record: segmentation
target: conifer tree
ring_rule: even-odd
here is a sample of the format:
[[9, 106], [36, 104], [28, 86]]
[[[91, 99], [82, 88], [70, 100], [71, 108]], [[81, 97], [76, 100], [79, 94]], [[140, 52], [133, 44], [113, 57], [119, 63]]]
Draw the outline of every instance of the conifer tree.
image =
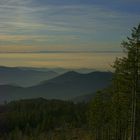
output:
[[[128, 36], [127, 41], [123, 41], [122, 46], [124, 50], [125, 54], [126, 55], [122, 58], [117, 58], [114, 64], [115, 71], [114, 84], [114, 94], [116, 94], [120, 96], [118, 99], [119, 104], [121, 99], [121, 97], [126, 97], [123, 99], [126, 99], [128, 104], [128, 110], [124, 110], [124, 112], [128, 111], [127, 112], [128, 115], [130, 109], [130, 115], [131, 119], [129, 118], [127, 119], [130, 120], [130, 130], [131, 136], [130, 134], [131, 140], [137, 140], [138, 135], [137, 130], [136, 121], [137, 123], [137, 115], [138, 109], [137, 111], [137, 106], [139, 99], [139, 89], [140, 85], [139, 81], [140, 77], [140, 25], [136, 28], [135, 26], [132, 30], [131, 38], [130, 36], [129, 38]], [[122, 109], [124, 105], [120, 107]], [[123, 104], [125, 103], [120, 103]], [[129, 115], [127, 116], [129, 117]]]

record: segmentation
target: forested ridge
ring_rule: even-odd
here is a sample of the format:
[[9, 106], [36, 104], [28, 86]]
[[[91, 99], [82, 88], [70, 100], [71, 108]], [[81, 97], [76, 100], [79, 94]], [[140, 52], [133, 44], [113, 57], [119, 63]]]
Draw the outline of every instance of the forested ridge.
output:
[[87, 123], [86, 116], [87, 104], [81, 103], [75, 104], [69, 101], [52, 100], [48, 100], [41, 98], [37, 98], [39, 99], [33, 99], [16, 101], [0, 107], [0, 138], [5, 140], [16, 140], [14, 139], [20, 140], [24, 139], [28, 140], [33, 139], [41, 140], [48, 139], [62, 139], [67, 138], [64, 133], [68, 133], [67, 134], [69, 138], [74, 136], [69, 135], [68, 132], [72, 131], [77, 129], [77, 131], [83, 131], [87, 129]]
[[116, 60], [112, 66], [115, 70], [113, 75], [112, 84], [104, 90], [98, 91], [91, 101], [87, 103], [74, 103], [70, 101], [46, 100], [41, 98], [37, 99], [15, 101], [1, 106], [0, 109], [0, 139], [3, 140], [53, 140], [75, 140], [73, 139], [84, 140], [140, 140], [140, 76], [140, 25], [132, 29], [131, 37], [128, 37], [127, 40], [122, 42], [122, 48], [124, 52], [124, 57], [115, 59]]

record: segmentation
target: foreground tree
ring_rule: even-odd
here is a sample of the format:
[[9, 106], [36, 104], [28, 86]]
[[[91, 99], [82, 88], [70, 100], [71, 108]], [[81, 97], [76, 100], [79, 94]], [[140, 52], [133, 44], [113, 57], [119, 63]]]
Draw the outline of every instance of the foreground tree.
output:
[[[102, 133], [98, 128], [99, 133], [98, 131], [100, 137], [95, 139], [100, 140], [111, 140], [109, 139], [118, 140], [139, 140], [140, 138], [140, 119], [139, 121], [140, 113], [140, 24], [137, 28], [133, 28], [132, 32], [131, 37], [128, 37], [127, 40], [122, 42], [122, 46], [124, 53], [124, 57], [120, 58], [117, 58], [115, 62], [114, 63], [113, 67], [115, 70], [111, 88], [107, 88], [109, 89], [105, 91], [107, 92], [101, 91], [102, 94], [97, 93], [96, 97], [95, 97], [91, 103], [90, 107], [89, 122], [94, 125], [92, 125], [95, 131], [98, 127], [99, 123], [101, 125], [100, 126], [105, 128], [105, 130], [112, 130], [108, 132], [109, 137], [108, 137], [103, 138], [101, 135], [107, 132]], [[104, 118], [108, 118], [111, 120], [107, 123], [103, 122]], [[108, 97], [109, 94], [111, 96], [108, 100], [102, 97]], [[106, 107], [107, 108], [104, 107], [108, 104], [110, 105]]]
[[[121, 108], [121, 109], [125, 106], [129, 106], [125, 108], [128, 110], [122, 110], [127, 113], [126, 114], [128, 118], [127, 122], [128, 121], [131, 120], [129, 125], [126, 126], [128, 126], [130, 125], [131, 140], [136, 140], [138, 136], [138, 133], [136, 132], [137, 128], [136, 123], [138, 118], [137, 115], [138, 112], [137, 107], [139, 99], [139, 91], [140, 85], [139, 81], [140, 77], [140, 24], [137, 28], [133, 28], [132, 33], [130, 39], [128, 36], [127, 41], [122, 42], [122, 46], [126, 55], [125, 57], [117, 59], [114, 65], [115, 71], [114, 85], [115, 93], [120, 95], [121, 93], [121, 97], [119, 99], [120, 101], [123, 96], [124, 98], [124, 102], [126, 102], [126, 104], [122, 103], [120, 104], [124, 104]], [[131, 119], [129, 118], [130, 116], [131, 118]], [[121, 102], [123, 102], [122, 100]]]

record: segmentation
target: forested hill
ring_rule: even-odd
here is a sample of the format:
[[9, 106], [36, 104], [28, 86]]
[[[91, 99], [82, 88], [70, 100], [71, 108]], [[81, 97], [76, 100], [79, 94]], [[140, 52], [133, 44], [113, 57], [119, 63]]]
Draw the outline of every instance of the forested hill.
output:
[[[64, 137], [68, 139], [72, 139], [76, 137], [83, 138], [87, 136], [87, 130], [84, 129], [87, 128], [87, 123], [86, 116], [87, 104], [75, 104], [71, 102], [66, 101], [54, 100], [47, 100], [42, 98], [38, 98], [36, 99], [32, 99], [16, 101], [10, 103], [2, 106], [0, 106], [0, 139], [3, 140], [28, 140], [32, 138], [35, 140], [46, 140], [50, 138], [50, 137], [55, 139], [56, 140], [62, 140]], [[76, 131], [77, 133], [73, 132]]]

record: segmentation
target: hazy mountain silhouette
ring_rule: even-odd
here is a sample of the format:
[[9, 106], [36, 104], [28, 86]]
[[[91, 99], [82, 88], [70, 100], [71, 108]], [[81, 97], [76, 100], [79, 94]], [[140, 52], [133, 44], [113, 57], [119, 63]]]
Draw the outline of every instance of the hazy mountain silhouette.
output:
[[110, 84], [112, 76], [112, 73], [108, 72], [94, 72], [86, 74], [82, 74], [72, 71], [70, 71], [50, 80], [46, 80], [42, 82], [38, 85], [30, 87], [24, 88], [16, 86], [6, 85], [0, 86], [0, 95], [1, 101], [8, 100], [12, 100], [28, 98], [34, 98], [41, 97], [49, 99], [71, 99], [75, 97], [84, 95], [85, 94], [94, 93], [98, 90], [102, 89], [106, 87]]
[[52, 71], [41, 71], [28, 69], [13, 67], [2, 67], [1, 65], [0, 70], [0, 85], [8, 84], [13, 85], [23, 86], [27, 87], [28, 86], [32, 86], [37, 84], [44, 80], [48, 80], [57, 76], [59, 75], [56, 72]]

